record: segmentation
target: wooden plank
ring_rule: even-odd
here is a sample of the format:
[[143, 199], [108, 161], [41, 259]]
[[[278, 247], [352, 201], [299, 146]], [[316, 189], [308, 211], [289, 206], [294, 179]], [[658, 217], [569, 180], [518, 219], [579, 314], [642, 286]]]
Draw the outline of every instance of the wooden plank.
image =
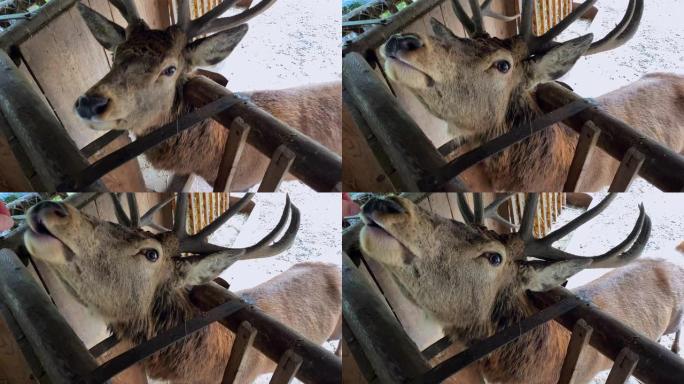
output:
[[219, 169], [217, 178], [214, 184], [214, 192], [230, 192], [230, 188], [235, 172], [234, 172], [242, 154], [251, 128], [240, 118], [236, 118], [232, 123], [230, 129], [222, 160]]
[[628, 347], [624, 347], [620, 352], [616, 359], [607, 379], [605, 384], [623, 384], [627, 382], [639, 360], [639, 356], [634, 353]]
[[639, 152], [639, 150], [632, 146], [626, 153], [620, 164], [612, 182], [609, 188], [609, 192], [626, 192], [634, 179], [635, 179], [644, 163], [646, 158], [643, 153]]
[[28, 178], [24, 173], [22, 166], [15, 157], [10, 144], [5, 135], [4, 135], [0, 129], [0, 164], [3, 164], [0, 167], [0, 190], [4, 192], [10, 192], [31, 191], [33, 188]]
[[274, 373], [270, 381], [270, 384], [287, 384], [291, 383], [302, 364], [303, 360], [301, 356], [298, 355], [291, 350], [287, 350], [282, 356]]
[[[34, 377], [42, 376], [40, 371], [34, 373], [24, 357], [23, 351], [15, 338], [15, 332], [21, 332], [19, 326], [14, 319], [8, 319], [4, 317], [12, 315], [0, 304], [0, 383], [23, 384], [36, 384]], [[21, 342], [28, 345], [25, 337], [22, 332]], [[10, 329], [9, 321], [13, 322], [14, 333]], [[39, 365], [33, 369], [40, 369]]]
[[252, 347], [257, 331], [248, 321], [244, 321], [240, 325], [238, 329], [226, 368], [223, 375], [222, 384], [232, 384], [240, 372], [240, 370], [244, 365], [245, 358]]
[[288, 147], [284, 144], [276, 149], [271, 160], [259, 187], [258, 192], [276, 192], [295, 160], [296, 156], [294, 152], [287, 148]]
[[592, 121], [587, 121], [583, 126], [580, 133], [579, 139], [563, 190], [570, 192], [575, 192], [580, 178], [584, 171], [585, 171], [587, 159], [592, 155], [600, 134], [600, 130]]
[[18, 22], [5, 30], [0, 35], [0, 50], [8, 51], [11, 47], [18, 46], [34, 35], [38, 33], [44, 29], [63, 13], [70, 9], [78, 0], [52, 0], [47, 4], [32, 18], [24, 21]]
[[579, 319], [574, 325], [571, 337], [562, 366], [558, 384], [573, 384], [578, 372], [576, 371], [577, 363], [582, 352], [590, 340], [593, 330], [583, 319]]

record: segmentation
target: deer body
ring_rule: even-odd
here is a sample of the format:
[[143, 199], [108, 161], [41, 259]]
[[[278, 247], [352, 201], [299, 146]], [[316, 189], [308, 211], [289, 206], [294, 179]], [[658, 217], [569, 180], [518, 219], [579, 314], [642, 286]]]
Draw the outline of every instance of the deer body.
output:
[[[541, 111], [534, 100], [536, 85], [560, 78], [570, 70], [581, 56], [613, 49], [625, 43], [637, 30], [643, 11], [643, 0], [630, 0], [625, 17], [606, 37], [592, 44], [593, 35], [587, 35], [562, 43], [553, 41], [560, 32], [591, 9], [596, 0], [588, 0], [576, 7], [561, 24], [541, 36], [535, 36], [531, 33], [533, 0], [522, 1], [523, 7], [519, 35], [503, 40], [488, 35], [483, 27], [481, 12], [474, 8], [472, 20], [468, 17], [459, 2], [454, 0], [452, 4], [456, 15], [464, 25], [471, 38], [458, 37], [436, 20], [432, 20], [433, 36], [404, 34], [392, 36], [380, 50], [388, 76], [410, 90], [432, 114], [448, 122], [450, 134], [464, 143], [464, 150], [471, 149], [541, 115]], [[483, 161], [484, 173], [494, 191], [559, 191], [563, 188], [575, 150], [578, 135], [568, 127], [557, 124]], [[684, 91], [684, 77], [672, 74], [651, 74], [628, 86], [600, 97], [597, 101], [605, 111], [628, 124], [645, 136], [655, 140], [677, 153], [684, 153], [684, 114], [682, 106]], [[589, 161], [577, 190], [594, 191], [610, 184], [619, 163], [601, 150], [596, 150]], [[492, 3], [486, 0], [481, 7], [488, 8]], [[477, 8], [478, 1], [472, 1], [471, 7]]]
[[[341, 155], [341, 130], [334, 127], [341, 127], [341, 83], [326, 83], [313, 86], [270, 91], [258, 91], [246, 94], [252, 102], [289, 126], [297, 129], [337, 153]], [[155, 168], [170, 170], [182, 175], [194, 173], [202, 177], [211, 185], [215, 181], [222, 158], [229, 131], [218, 122], [209, 119], [148, 151], [145, 155]], [[247, 146], [244, 150], [231, 186], [233, 190], [245, 190], [259, 182], [264, 175], [270, 159], [251, 146]], [[188, 105], [182, 104], [172, 109], [178, 111], [186, 111], [190, 109]], [[174, 113], [164, 120], [172, 121], [179, 117], [181, 113]], [[151, 126], [140, 134], [147, 134], [158, 126]]]
[[[603, 255], [588, 257], [574, 255], [555, 249], [551, 245], [604, 209], [615, 196], [611, 196], [565, 226], [540, 239], [531, 237], [538, 197], [532, 195], [527, 198], [520, 233], [498, 234], [480, 225], [466, 224], [444, 218], [424, 210], [408, 200], [397, 197], [375, 198], [364, 204], [361, 215], [365, 224], [360, 233], [360, 244], [363, 254], [381, 263], [392, 275], [406, 297], [437, 321], [454, 343], [449, 352], [437, 357], [437, 362], [530, 316], [537, 311], [527, 295], [527, 291], [546, 291], [560, 285], [569, 277], [586, 268], [620, 267], [574, 291], [577, 295], [592, 302], [604, 311], [654, 341], [661, 335], [678, 332], [684, 319], [684, 268], [659, 260], [632, 261], [642, 252], [650, 234], [650, 220], [641, 206], [636, 225], [626, 240]], [[495, 351], [464, 371], [450, 378], [452, 383], [475, 382], [478, 373], [492, 383], [544, 384], [557, 382], [571, 333], [556, 322], [549, 322]], [[612, 362], [590, 347], [581, 356], [578, 367], [578, 383], [587, 383], [597, 372], [609, 368]]]

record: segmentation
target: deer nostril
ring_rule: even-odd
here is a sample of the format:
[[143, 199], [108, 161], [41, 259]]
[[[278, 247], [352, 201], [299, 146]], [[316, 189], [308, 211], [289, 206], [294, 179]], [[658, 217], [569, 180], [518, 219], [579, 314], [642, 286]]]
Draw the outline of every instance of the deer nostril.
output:
[[405, 35], [400, 38], [399, 43], [399, 49], [408, 51], [412, 51], [422, 47], [422, 41], [414, 35]]
[[49, 201], [43, 201], [35, 206], [32, 210], [39, 219], [48, 215], [53, 214], [60, 218], [64, 218], [68, 216], [68, 212], [66, 208], [63, 204], [58, 203]]
[[108, 98], [99, 96], [91, 96], [85, 95], [80, 97], [79, 97], [75, 105], [75, 108], [79, 116], [85, 119], [89, 119], [95, 116], [100, 115], [106, 111], [108, 105], [110, 100]]
[[366, 203], [363, 208], [363, 213], [368, 215], [374, 212], [384, 213], [391, 214], [399, 214], [407, 212], [402, 205], [395, 201], [390, 199], [384, 199], [376, 198]]

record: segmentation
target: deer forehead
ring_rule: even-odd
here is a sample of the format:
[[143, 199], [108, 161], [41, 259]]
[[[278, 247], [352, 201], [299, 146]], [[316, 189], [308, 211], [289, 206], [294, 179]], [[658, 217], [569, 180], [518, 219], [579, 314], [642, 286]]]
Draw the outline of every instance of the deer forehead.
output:
[[183, 34], [172, 28], [168, 30], [134, 30], [128, 37], [126, 41], [117, 47], [114, 55], [115, 63], [121, 63], [129, 61], [138, 62], [144, 62], [147, 64], [159, 64], [170, 57], [180, 57], [186, 44]]

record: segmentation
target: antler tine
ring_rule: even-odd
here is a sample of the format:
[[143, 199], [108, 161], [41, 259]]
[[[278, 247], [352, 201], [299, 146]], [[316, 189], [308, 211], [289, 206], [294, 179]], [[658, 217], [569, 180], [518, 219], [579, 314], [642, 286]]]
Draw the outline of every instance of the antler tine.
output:
[[183, 31], [188, 31], [191, 24], [191, 18], [190, 13], [189, 0], [177, 0], [177, 16], [178, 18], [177, 23]]
[[[581, 256], [556, 249], [547, 243], [539, 241], [534, 241], [525, 245], [525, 256], [550, 261], [560, 261], [578, 259], [591, 260], [592, 262], [587, 268], [591, 269], [600, 268], [613, 268], [623, 266], [640, 256], [647, 243], [650, 236], [651, 224], [650, 218], [645, 214], [645, 210], [643, 204], [639, 205], [640, 214], [632, 230], [625, 240], [602, 255], [594, 256]], [[630, 248], [624, 252], [622, 251], [631, 244]]]
[[492, 11], [491, 8], [492, 0], [485, 0], [481, 7], [482, 14], [483, 18], [485, 16], [500, 20], [507, 22], [512, 21], [516, 19], [520, 16], [519, 14], [512, 16], [508, 16]]
[[156, 213], [176, 198], [173, 194], [162, 201], [158, 203], [151, 208], [146, 212], [144, 213], [140, 219], [140, 227], [148, 226], [157, 230], [162, 231], [169, 231], [169, 230], [153, 222], [153, 217]]
[[477, 35], [487, 34], [484, 29], [482, 14], [479, 2], [479, 0], [469, 0], [471, 10], [472, 14], [472, 20], [474, 24], [476, 36]]
[[[256, 244], [247, 248], [243, 259], [253, 259], [273, 256], [281, 253], [291, 247], [298, 232], [300, 221], [300, 213], [297, 207], [290, 202], [289, 196], [286, 197], [286, 205], [280, 220], [278, 224], [269, 234]], [[290, 216], [290, 223], [282, 237], [271, 245], [267, 245], [277, 237], [285, 226], [287, 220], [287, 216]]]
[[475, 32], [475, 25], [463, 8], [458, 0], [452, 0], [452, 7], [455, 14], [464, 27], [468, 34], [472, 36]]
[[599, 203], [597, 205], [583, 213], [565, 225], [542, 238], [539, 241], [550, 245], [571, 233], [581, 226], [595, 217], [605, 210], [617, 196], [615, 193], [611, 193]]
[[520, 25], [520, 29], [519, 33], [523, 40], [529, 43], [532, 39], [533, 35], [532, 30], [533, 23], [532, 20], [534, 12], [533, 13], [534, 8], [535, 0], [522, 0], [521, 20]]
[[215, 232], [231, 218], [245, 207], [250, 202], [254, 195], [254, 193], [247, 193], [235, 204], [204, 228], [197, 233], [189, 238], [190, 241], [201, 241], [206, 242], [209, 236]]
[[511, 222], [503, 217], [498, 213], [498, 209], [501, 204], [509, 199], [515, 194], [511, 193], [507, 193], [500, 196], [496, 197], [494, 201], [487, 206], [484, 210], [484, 217], [494, 220], [506, 226], [510, 229], [517, 229], [516, 225]]
[[466, 197], [464, 193], [460, 192], [457, 195], [458, 208], [463, 218], [466, 223], [474, 223], [474, 214], [468, 205]]
[[115, 6], [126, 20], [129, 25], [133, 24], [141, 19], [136, 5], [134, 0], [110, 0], [110, 3]]
[[176, 209], [174, 213], [174, 223], [173, 230], [176, 234], [180, 241], [188, 237], [186, 219], [187, 221], [188, 198], [188, 194], [184, 193], [179, 193], [177, 198]]
[[136, 228], [140, 226], [140, 218], [136, 195], [133, 193], [126, 193], [129, 209], [130, 215], [130, 227]]
[[[213, 17], [205, 19], [201, 18], [192, 22], [190, 29], [189, 37], [193, 37], [198, 35], [209, 34], [227, 30], [246, 23], [251, 19], [262, 13], [275, 3], [276, 0], [261, 0], [258, 4], [236, 15], [223, 18], [218, 18], [212, 14]], [[231, 0], [225, 2], [227, 2], [236, 3], [232, 0]], [[209, 12], [205, 16], [209, 16]]]
[[631, 39], [638, 29], [644, 10], [644, 0], [630, 0], [627, 11], [621, 22], [602, 39], [592, 44], [585, 55], [590, 55], [614, 49], [622, 45]]
[[482, 195], [481, 193], [473, 193], [474, 207], [474, 218], [473, 222], [476, 224], [481, 226], [484, 225], [484, 209]]
[[595, 4], [597, 0], [587, 0], [574, 10], [557, 24], [541, 36], [534, 38], [530, 35], [530, 48], [532, 52], [534, 52], [547, 49], [554, 39], [570, 26], [573, 23], [582, 16]]
[[519, 233], [520, 236], [523, 240], [526, 243], [534, 239], [533, 231], [534, 227], [534, 223], [538, 205], [539, 195], [536, 193], [529, 193], [526, 199], [523, 216], [521, 222]]
[[127, 227], [131, 227], [131, 221], [125, 212], [121, 203], [119, 199], [119, 195], [116, 193], [110, 193], [111, 198], [114, 206], [115, 213], [118, 223]]

